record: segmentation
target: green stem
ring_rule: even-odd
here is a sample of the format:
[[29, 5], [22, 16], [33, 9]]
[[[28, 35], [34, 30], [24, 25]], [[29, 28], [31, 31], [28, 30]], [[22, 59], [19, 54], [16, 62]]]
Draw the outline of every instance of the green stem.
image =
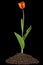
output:
[[24, 29], [24, 10], [22, 10], [23, 12], [23, 26], [22, 35], [23, 37]]
[[23, 53], [23, 49], [21, 49], [21, 53]]
[[[24, 10], [22, 10], [23, 12], [23, 25], [22, 36], [23, 38], [24, 28]], [[23, 53], [23, 49], [21, 49], [21, 53]]]

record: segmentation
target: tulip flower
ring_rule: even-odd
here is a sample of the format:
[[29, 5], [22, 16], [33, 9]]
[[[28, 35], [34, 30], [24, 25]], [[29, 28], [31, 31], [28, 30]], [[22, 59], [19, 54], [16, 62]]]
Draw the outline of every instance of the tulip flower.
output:
[[20, 9], [24, 9], [25, 7], [25, 2], [23, 1], [18, 3]]

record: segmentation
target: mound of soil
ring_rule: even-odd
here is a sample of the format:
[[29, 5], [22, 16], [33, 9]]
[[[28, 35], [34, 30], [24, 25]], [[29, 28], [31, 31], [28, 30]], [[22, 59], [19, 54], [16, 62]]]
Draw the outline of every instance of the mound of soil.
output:
[[5, 62], [9, 64], [18, 64], [18, 65], [22, 64], [26, 65], [29, 64], [27, 65], [32, 64], [38, 64], [40, 62], [38, 60], [34, 58], [30, 55], [26, 54], [18, 53], [17, 54], [13, 56], [8, 58]]

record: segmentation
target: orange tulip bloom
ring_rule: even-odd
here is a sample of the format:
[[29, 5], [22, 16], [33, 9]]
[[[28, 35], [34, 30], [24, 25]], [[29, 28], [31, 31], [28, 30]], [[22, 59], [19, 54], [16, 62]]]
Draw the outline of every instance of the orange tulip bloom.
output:
[[25, 2], [23, 1], [18, 3], [20, 9], [24, 9], [25, 7]]

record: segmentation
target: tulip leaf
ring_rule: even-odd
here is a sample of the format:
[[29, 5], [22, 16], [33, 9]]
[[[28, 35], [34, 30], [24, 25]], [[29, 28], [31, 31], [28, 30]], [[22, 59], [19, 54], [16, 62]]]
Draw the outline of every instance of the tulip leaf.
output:
[[26, 31], [26, 32], [23, 37], [24, 41], [26, 38], [30, 32], [32, 28], [31, 24], [30, 26]]
[[24, 49], [25, 45], [23, 38], [17, 33], [15, 31], [14, 33], [20, 45], [21, 49]]
[[24, 21], [25, 20], [21, 19], [21, 26], [22, 34], [24, 31]]

